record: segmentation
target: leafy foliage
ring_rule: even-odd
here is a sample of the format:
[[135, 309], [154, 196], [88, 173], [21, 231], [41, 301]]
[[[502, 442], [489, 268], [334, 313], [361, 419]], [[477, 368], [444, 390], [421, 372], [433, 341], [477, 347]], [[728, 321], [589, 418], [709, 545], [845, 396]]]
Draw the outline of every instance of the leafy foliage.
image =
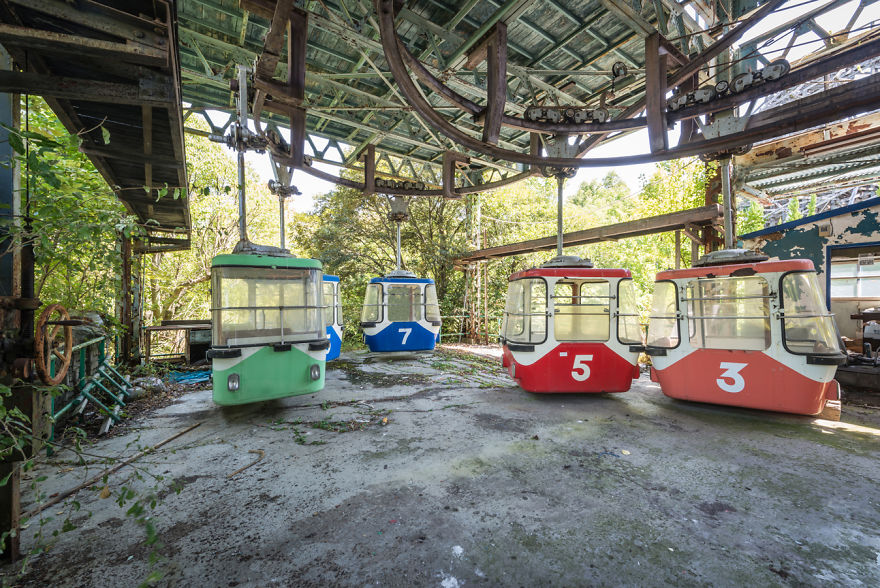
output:
[[10, 130], [9, 137], [21, 169], [22, 214], [31, 219], [29, 227], [26, 219], [14, 219], [14, 225], [5, 227], [24, 242], [33, 244], [35, 260], [35, 295], [48, 303], [58, 302], [71, 309], [90, 309], [111, 315], [118, 284], [117, 268], [120, 264], [117, 237], [119, 231], [134, 233], [139, 230], [133, 217], [129, 215], [86, 156], [79, 151], [79, 137], [69, 135], [42, 98], [30, 96], [22, 103], [25, 130]]
[[751, 201], [749, 207], [740, 212], [737, 221], [737, 230], [738, 234], [744, 234], [763, 229], [765, 225], [764, 207], [757, 201]]
[[[155, 324], [168, 319], [205, 319], [209, 317], [210, 294], [209, 287], [211, 260], [216, 255], [231, 252], [238, 240], [238, 184], [236, 163], [227, 148], [203, 137], [187, 133], [186, 138], [190, 213], [192, 221], [192, 247], [187, 251], [151, 254], [144, 262], [145, 298], [145, 324]], [[278, 200], [249, 168], [246, 174], [247, 229], [249, 238], [255, 243], [278, 244]]]

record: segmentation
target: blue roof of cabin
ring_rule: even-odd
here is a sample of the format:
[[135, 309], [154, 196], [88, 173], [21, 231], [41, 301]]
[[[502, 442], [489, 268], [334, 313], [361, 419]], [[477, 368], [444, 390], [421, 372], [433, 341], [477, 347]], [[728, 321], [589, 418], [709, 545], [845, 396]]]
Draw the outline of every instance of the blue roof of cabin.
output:
[[324, 274], [323, 276], [323, 280], [329, 282], [339, 282], [340, 280], [339, 276]]
[[874, 197], [851, 205], [830, 210], [802, 218], [797, 220], [784, 223], [742, 235], [739, 235], [739, 239], [744, 240], [789, 230], [803, 225], [820, 221], [825, 219], [839, 216], [872, 207], [880, 204], [880, 197]]

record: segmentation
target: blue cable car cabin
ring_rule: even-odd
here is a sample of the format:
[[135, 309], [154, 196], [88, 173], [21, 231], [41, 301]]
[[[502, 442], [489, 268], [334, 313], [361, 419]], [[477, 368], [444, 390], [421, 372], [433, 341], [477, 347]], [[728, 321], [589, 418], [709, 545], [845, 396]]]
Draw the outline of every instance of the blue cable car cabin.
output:
[[339, 288], [340, 284], [339, 276], [323, 275], [323, 293], [324, 317], [327, 328], [327, 335], [330, 345], [325, 361], [330, 361], [339, 357], [341, 351], [342, 335], [342, 324], [343, 326], [341, 300]]
[[364, 333], [364, 341], [372, 352], [388, 352], [433, 350], [439, 339], [439, 333], [442, 322], [434, 281], [426, 278], [416, 278], [411, 272], [398, 270], [384, 277], [373, 278], [367, 286], [360, 324]]

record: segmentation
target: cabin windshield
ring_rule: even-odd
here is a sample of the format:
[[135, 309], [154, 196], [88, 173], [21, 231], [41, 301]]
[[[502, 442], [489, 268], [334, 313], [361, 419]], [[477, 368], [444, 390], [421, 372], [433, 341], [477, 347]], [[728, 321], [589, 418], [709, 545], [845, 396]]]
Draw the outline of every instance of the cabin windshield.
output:
[[382, 321], [382, 284], [367, 284], [364, 304], [362, 309], [361, 322], [370, 322], [377, 323]]
[[639, 320], [638, 307], [635, 287], [632, 279], [621, 279], [618, 284], [618, 315], [617, 328], [618, 332], [617, 336], [620, 343], [625, 345], [642, 344], [642, 335]]
[[769, 348], [771, 341], [770, 318], [770, 291], [768, 282], [761, 276], [701, 279], [687, 283], [686, 294], [690, 343], [695, 348], [742, 350], [763, 350]]
[[317, 340], [326, 336], [322, 318], [321, 271], [316, 269], [257, 267], [217, 267], [212, 269], [212, 308], [213, 326], [212, 337], [214, 346], [239, 346]]
[[546, 341], [547, 319], [546, 311], [547, 305], [547, 290], [545, 281], [539, 278], [514, 280], [510, 282], [507, 296], [502, 334], [505, 340], [515, 343], [538, 344]]
[[560, 341], [608, 341], [610, 332], [610, 288], [608, 280], [570, 280], [566, 279], [556, 282], [553, 296], [555, 340]]
[[647, 346], [666, 348], [676, 348], [679, 343], [679, 337], [677, 291], [675, 283], [670, 281], [660, 281], [655, 284], [647, 336]]
[[422, 295], [421, 291], [422, 287], [420, 284], [390, 284], [387, 286], [388, 294], [387, 306], [388, 308], [388, 320], [392, 322], [407, 322], [418, 321], [421, 317]]
[[325, 282], [323, 284], [323, 300], [325, 307], [323, 312], [324, 314], [324, 318], [325, 326], [329, 326], [334, 324], [335, 293], [334, 282]]
[[836, 353], [840, 352], [833, 316], [825, 309], [817, 277], [814, 272], [797, 272], [784, 275], [780, 281], [782, 299], [784, 344], [788, 351], [795, 354], [828, 353]]
[[441, 316], [440, 309], [437, 297], [436, 288], [434, 284], [428, 284], [425, 288], [425, 320], [433, 322], [441, 321]]

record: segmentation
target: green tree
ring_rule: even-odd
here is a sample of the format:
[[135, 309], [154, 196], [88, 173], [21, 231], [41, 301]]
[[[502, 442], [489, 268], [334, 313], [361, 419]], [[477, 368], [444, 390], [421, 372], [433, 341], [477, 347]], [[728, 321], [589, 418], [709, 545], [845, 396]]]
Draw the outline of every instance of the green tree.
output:
[[752, 200], [749, 207], [741, 211], [737, 220], [737, 234], [744, 234], [763, 229], [765, 226], [764, 207], [759, 202]]
[[45, 303], [60, 303], [72, 310], [94, 310], [112, 316], [118, 284], [117, 274], [121, 261], [118, 249], [118, 232], [130, 233], [139, 231], [133, 216], [129, 215], [86, 156], [79, 151], [80, 139], [69, 134], [45, 102], [40, 97], [22, 97], [22, 129], [9, 131], [9, 139], [19, 165], [22, 207], [21, 218], [13, 219], [4, 228], [25, 244], [30, 243], [33, 247], [35, 262], [35, 296]]
[[[231, 252], [238, 240], [238, 184], [236, 163], [227, 147], [197, 135], [187, 133], [185, 140], [189, 186], [189, 201], [192, 224], [191, 247], [184, 251], [152, 254], [146, 257], [144, 265], [145, 295], [145, 325], [156, 324], [169, 319], [204, 319], [209, 317], [210, 297], [209, 285], [211, 263], [214, 256]], [[246, 171], [247, 205], [247, 228], [250, 241], [276, 246], [279, 242], [278, 225], [278, 201], [249, 166]], [[201, 130], [208, 130], [203, 122]], [[194, 125], [199, 129], [199, 120]]]
[[801, 219], [804, 216], [800, 209], [800, 205], [798, 197], [793, 197], [789, 199], [787, 210], [786, 222], [789, 222]]
[[576, 194], [571, 197], [571, 203], [586, 209], [596, 220], [595, 226], [620, 222], [626, 218], [628, 214], [627, 210], [631, 199], [631, 192], [628, 186], [617, 172], [612, 170], [601, 180], [593, 180], [581, 183]]

